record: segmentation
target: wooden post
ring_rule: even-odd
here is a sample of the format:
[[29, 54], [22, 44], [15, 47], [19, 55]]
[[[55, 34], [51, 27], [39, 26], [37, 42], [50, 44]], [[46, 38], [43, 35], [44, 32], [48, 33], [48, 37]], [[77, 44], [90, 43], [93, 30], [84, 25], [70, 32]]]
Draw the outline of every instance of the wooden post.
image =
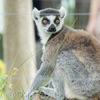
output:
[[[11, 13], [11, 15], [5, 15], [4, 21], [8, 23], [7, 24], [3, 35], [3, 42], [4, 56], [4, 60], [6, 65], [6, 69], [7, 75], [9, 72], [11, 67], [12, 67], [11, 71], [14, 69], [12, 68], [17, 68], [19, 69], [17, 75], [12, 77], [11, 76], [11, 80], [12, 88], [14, 89], [9, 89], [9, 87], [6, 88], [6, 93], [9, 97], [9, 93], [12, 91], [15, 95], [14, 95], [16, 98], [16, 94], [21, 93], [28, 91], [29, 88], [34, 78], [36, 73], [35, 62], [35, 54], [28, 60], [26, 61], [25, 61], [27, 57], [33, 52], [34, 54], [35, 46], [35, 41], [34, 30], [33, 21], [31, 16], [32, 10], [32, 1], [30, 0], [4, 0], [4, 13]], [[23, 64], [24, 60], [25, 62], [24, 64]], [[8, 18], [8, 22], [7, 20]], [[22, 63], [23, 65], [21, 65]], [[20, 69], [19, 67], [20, 65]], [[16, 99], [18, 100], [18, 98]], [[15, 98], [14, 100], [16, 100]]]

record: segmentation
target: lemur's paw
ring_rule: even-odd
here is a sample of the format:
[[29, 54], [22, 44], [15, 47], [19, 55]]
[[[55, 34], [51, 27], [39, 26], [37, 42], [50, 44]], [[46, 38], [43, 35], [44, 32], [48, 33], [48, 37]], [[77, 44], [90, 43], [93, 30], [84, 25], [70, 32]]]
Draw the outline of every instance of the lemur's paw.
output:
[[46, 95], [51, 97], [55, 97], [55, 94], [54, 89], [46, 87], [41, 87], [42, 92]]
[[48, 95], [48, 93], [50, 93], [49, 89], [46, 87], [41, 87], [41, 90], [44, 95]]
[[30, 97], [28, 91], [24, 96], [24, 100], [30, 100]]
[[39, 93], [38, 92], [38, 91], [33, 92], [35, 93], [31, 93], [27, 92], [24, 96], [24, 100], [30, 100], [34, 95], [35, 94]]

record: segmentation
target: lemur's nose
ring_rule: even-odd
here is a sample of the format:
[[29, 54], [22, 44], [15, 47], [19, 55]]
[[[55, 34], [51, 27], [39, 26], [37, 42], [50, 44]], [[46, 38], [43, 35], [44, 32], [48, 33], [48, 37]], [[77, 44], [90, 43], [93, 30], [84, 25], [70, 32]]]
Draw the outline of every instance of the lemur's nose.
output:
[[56, 28], [52, 23], [48, 30], [50, 32], [55, 32], [56, 30]]

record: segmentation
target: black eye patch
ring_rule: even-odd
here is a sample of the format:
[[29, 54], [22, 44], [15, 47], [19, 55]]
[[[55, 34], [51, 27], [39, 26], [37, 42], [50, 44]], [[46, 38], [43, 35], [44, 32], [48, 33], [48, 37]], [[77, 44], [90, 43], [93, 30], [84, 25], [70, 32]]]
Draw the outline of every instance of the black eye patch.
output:
[[60, 21], [58, 17], [56, 17], [54, 21], [54, 22], [57, 26], [60, 22]]
[[45, 25], [50, 23], [49, 19], [45, 17], [42, 19], [42, 24]]

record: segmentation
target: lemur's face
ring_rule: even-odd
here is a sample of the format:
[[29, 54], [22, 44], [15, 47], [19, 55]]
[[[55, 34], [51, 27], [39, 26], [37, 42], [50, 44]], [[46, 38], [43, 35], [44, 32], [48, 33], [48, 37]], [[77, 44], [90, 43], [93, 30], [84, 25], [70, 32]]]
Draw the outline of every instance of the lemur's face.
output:
[[66, 12], [64, 8], [62, 6], [60, 10], [53, 9], [51, 8], [47, 8], [43, 10], [40, 10], [40, 11], [35, 8], [33, 10], [33, 14], [32, 12], [33, 18], [34, 19], [39, 30], [44, 31], [46, 33], [50, 33], [48, 34], [52, 33], [50, 34], [58, 32], [61, 28], [62, 28], [64, 19], [66, 15]]
[[62, 25], [59, 23], [62, 23], [61, 17], [60, 19], [58, 16], [49, 15], [51, 16], [45, 16], [41, 17], [39, 22], [40, 22], [41, 27], [45, 32], [49, 33], [53, 33], [59, 31], [59, 27], [60, 29]]

